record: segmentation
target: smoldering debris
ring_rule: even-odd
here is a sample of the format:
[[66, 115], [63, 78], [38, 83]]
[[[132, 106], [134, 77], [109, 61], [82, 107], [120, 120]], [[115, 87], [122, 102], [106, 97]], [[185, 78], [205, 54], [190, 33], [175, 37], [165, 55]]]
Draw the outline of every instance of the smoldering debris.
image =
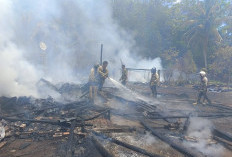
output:
[[[182, 130], [183, 125], [178, 123], [178, 128], [172, 130], [173, 126], [172, 120], [178, 120], [177, 116], [171, 116], [172, 112], [166, 113], [166, 117], [163, 117], [161, 110], [152, 104], [146, 103], [137, 99], [128, 100], [118, 96], [118, 89], [114, 87], [106, 87], [98, 96], [103, 100], [100, 102], [96, 101], [95, 104], [91, 103], [87, 97], [79, 98], [78, 95], [74, 102], [70, 99], [67, 101], [58, 101], [50, 96], [46, 98], [22, 97], [15, 97], [11, 98], [5, 97], [0, 97], [1, 114], [0, 118], [4, 120], [5, 136], [0, 144], [4, 145], [0, 151], [7, 152], [4, 148], [9, 149], [8, 145], [15, 143], [11, 141], [17, 141], [21, 140], [26, 144], [29, 139], [31, 144], [27, 145], [20, 144], [15, 150], [14, 154], [22, 150], [30, 150], [35, 143], [47, 141], [58, 141], [59, 145], [55, 144], [56, 153], [67, 154], [80, 154], [83, 156], [91, 155], [98, 151], [91, 140], [92, 132], [97, 132], [109, 136], [113, 135], [114, 141], [110, 138], [107, 139], [108, 143], [107, 145], [100, 144], [108, 151], [113, 154], [122, 155], [132, 154], [137, 155], [145, 154], [167, 156], [171, 154], [179, 155], [182, 154], [207, 154], [210, 149], [219, 148], [220, 144], [210, 142], [205, 138], [207, 134], [214, 135], [206, 129], [213, 127], [211, 124], [206, 124], [210, 121], [196, 120], [202, 122], [202, 125], [191, 121], [185, 136], [195, 140], [190, 142], [187, 138], [181, 138], [184, 136]], [[75, 95], [79, 92], [81, 93], [81, 85], [65, 83], [54, 84], [44, 79], [37, 86], [45, 86], [58, 93], [62, 96], [66, 95], [71, 97]], [[154, 126], [154, 128], [149, 127], [156, 133], [145, 132], [144, 127], [140, 125], [140, 119], [144, 119]], [[204, 146], [207, 152], [199, 153], [202, 145], [198, 147], [194, 145], [200, 142], [198, 136], [204, 139]], [[7, 106], [12, 109], [9, 113], [4, 106]], [[188, 116], [182, 116], [182, 120], [188, 118]], [[171, 103], [171, 100], [165, 100], [166, 103]], [[166, 143], [157, 138], [155, 136], [163, 139]], [[120, 145], [115, 147], [115, 142]], [[169, 109], [169, 106], [166, 106], [165, 110]], [[170, 146], [177, 150], [170, 149]], [[81, 151], [74, 150], [80, 148]], [[119, 118], [122, 122], [118, 123]], [[203, 137], [197, 134], [199, 132]], [[181, 143], [183, 139], [185, 142]], [[169, 142], [172, 144], [165, 144]]]
[[[0, 118], [5, 124], [0, 126], [0, 134], [3, 141], [0, 145], [4, 143], [12, 144], [16, 139], [26, 140], [30, 140], [30, 143], [47, 140], [59, 140], [59, 138], [65, 138], [61, 142], [62, 144], [66, 142], [70, 144], [70, 136], [74, 134], [75, 136], [74, 138], [80, 141], [83, 137], [84, 139], [86, 135], [83, 130], [96, 124], [90, 122], [100, 117], [103, 122], [105, 118], [109, 118], [109, 111], [104, 108], [95, 106], [89, 104], [88, 100], [63, 104], [64, 103], [57, 102], [50, 98], [45, 99], [25, 98], [13, 98], [14, 102], [10, 101], [12, 98], [1, 97], [0, 102], [1, 114]], [[24, 110], [15, 110], [13, 115], [13, 113], [5, 112], [5, 108], [1, 108], [7, 102], [17, 103], [15, 104]], [[23, 150], [30, 146], [30, 144], [26, 145], [24, 141], [24, 144], [20, 145], [18, 150]], [[8, 103], [8, 107], [12, 109], [12, 104]], [[64, 154], [67, 154], [67, 151], [64, 150]], [[68, 136], [68, 141], [64, 141]], [[73, 122], [76, 124], [73, 127]], [[73, 145], [72, 141], [71, 144], [68, 145]]]
[[59, 102], [64, 102], [62, 103], [68, 102], [72, 102], [78, 100], [82, 94], [82, 84], [66, 83], [60, 83], [54, 84], [49, 81], [42, 78], [42, 79], [39, 80], [36, 85], [37, 89], [40, 94], [40, 98], [46, 98], [50, 97]]
[[3, 124], [1, 122], [0, 124], [0, 142], [3, 138], [4, 140], [5, 134], [5, 128]]
[[185, 137], [186, 141], [183, 143], [190, 147], [194, 148], [198, 150], [206, 155], [211, 156], [223, 156], [224, 150], [223, 146], [215, 141], [214, 141], [212, 132], [213, 128], [213, 124], [209, 120], [200, 118], [191, 118], [190, 120], [190, 124], [187, 131], [187, 136]]

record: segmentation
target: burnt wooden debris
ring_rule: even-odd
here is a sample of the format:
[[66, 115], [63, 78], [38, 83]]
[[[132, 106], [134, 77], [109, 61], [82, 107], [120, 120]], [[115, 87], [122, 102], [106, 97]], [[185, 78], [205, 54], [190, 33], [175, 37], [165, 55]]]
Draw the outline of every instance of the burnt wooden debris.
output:
[[185, 155], [192, 157], [199, 157], [204, 156], [203, 154], [197, 151], [194, 151], [186, 147], [185, 147], [179, 143], [177, 143], [172, 140], [164, 135], [163, 135], [157, 131], [156, 131], [153, 129], [143, 121], [141, 121], [141, 123], [149, 132], [150, 130], [152, 134], [160, 139], [169, 145], [173, 148]]
[[[65, 97], [64, 102], [57, 102], [51, 97], [44, 99], [37, 99], [30, 97], [0, 97], [0, 122], [5, 128], [6, 135], [0, 142], [0, 153], [4, 152], [4, 148], [18, 140], [25, 140], [31, 142], [25, 142], [19, 146], [18, 150], [25, 150], [30, 148], [33, 142], [42, 142], [46, 140], [55, 145], [60, 146], [56, 149], [55, 156], [66, 156], [71, 157], [82, 156], [111, 157], [117, 156], [103, 145], [102, 141], [106, 141], [111, 145], [119, 145], [124, 152], [128, 151], [142, 155], [153, 157], [166, 156], [159, 153], [152, 153], [148, 150], [140, 148], [137, 144], [133, 145], [127, 142], [116, 139], [111, 135], [120, 136], [119, 133], [125, 135], [144, 136], [146, 132], [151, 132], [151, 136], [157, 137], [162, 142], [167, 144], [178, 153], [184, 156], [191, 156], [195, 157], [206, 156], [201, 152], [183, 145], [183, 138], [186, 134], [190, 124], [190, 119], [194, 117], [199, 117], [213, 119], [232, 118], [232, 107], [227, 106], [220, 104], [213, 104], [209, 106], [203, 106], [200, 111], [189, 112], [184, 110], [174, 109], [163, 109], [158, 107], [158, 105], [150, 104], [150, 102], [136, 99], [129, 99], [118, 93], [117, 89], [109, 87], [104, 89], [102, 93], [99, 94], [101, 105], [92, 104], [88, 99], [88, 84], [82, 85], [64, 84], [60, 86], [53, 85], [45, 79], [41, 79], [37, 86], [46, 86]], [[213, 139], [229, 150], [232, 150], [232, 136], [228, 133], [218, 128], [212, 128]], [[111, 100], [124, 106], [128, 106], [134, 110], [134, 114], [123, 112], [114, 108], [108, 104]], [[133, 127], [124, 125], [113, 124], [111, 120], [118, 116], [124, 120], [130, 120], [139, 124]], [[167, 135], [175, 134], [176, 138], [172, 138]], [[208, 112], [206, 108], [211, 108], [213, 112]], [[153, 123], [161, 123], [156, 125]]]
[[219, 137], [225, 140], [232, 142], [232, 136], [227, 133], [226, 133], [215, 128], [213, 130], [214, 135]]
[[114, 157], [109, 151], [104, 148], [104, 147], [98, 140], [95, 136], [92, 136], [92, 140], [95, 146], [99, 152], [103, 157]]
[[123, 142], [111, 137], [109, 137], [102, 133], [98, 133], [93, 131], [94, 135], [99, 136], [112, 142], [116, 144], [124, 147], [128, 149], [130, 149], [137, 152], [150, 157], [161, 157], [160, 155], [154, 154], [151, 153], [146, 151], [146, 150], [140, 148], [127, 143]]

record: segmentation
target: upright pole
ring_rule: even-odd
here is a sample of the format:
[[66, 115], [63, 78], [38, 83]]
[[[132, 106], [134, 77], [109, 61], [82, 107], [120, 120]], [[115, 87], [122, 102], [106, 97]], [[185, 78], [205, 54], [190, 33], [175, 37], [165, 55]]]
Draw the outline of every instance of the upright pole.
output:
[[100, 65], [102, 65], [102, 60], [103, 48], [103, 44], [101, 44], [101, 50], [100, 61]]

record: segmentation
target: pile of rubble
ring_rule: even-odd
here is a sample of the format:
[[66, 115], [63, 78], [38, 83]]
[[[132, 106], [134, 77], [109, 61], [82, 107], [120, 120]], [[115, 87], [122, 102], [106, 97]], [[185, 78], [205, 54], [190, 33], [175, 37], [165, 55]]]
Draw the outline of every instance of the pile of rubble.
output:
[[[196, 143], [200, 140], [196, 137], [189, 136], [186, 134], [189, 124], [189, 119], [194, 116], [210, 118], [216, 118], [231, 117], [232, 108], [225, 106], [214, 105], [202, 108], [201, 112], [193, 111], [186, 112], [184, 109], [178, 110], [177, 106], [180, 105], [180, 101], [174, 102], [172, 97], [172, 108], [168, 107], [164, 108], [163, 103], [170, 101], [166, 98], [163, 102], [157, 101], [158, 104], [151, 104], [147, 101], [132, 99], [127, 96], [121, 96], [116, 88], [105, 88], [99, 96], [100, 100], [95, 104], [89, 101], [85, 85], [65, 84], [54, 85], [47, 81], [42, 79], [38, 84], [41, 90], [46, 88], [60, 94], [61, 101], [56, 101], [51, 95], [44, 99], [38, 99], [31, 97], [0, 97], [0, 153], [2, 157], [13, 156], [34, 156], [38, 157], [43, 156], [79, 156], [83, 157], [120, 156], [124, 155], [145, 156], [169, 156], [173, 154], [176, 156], [205, 156], [202, 152], [188, 147], [183, 144], [186, 140]], [[209, 145], [219, 142], [227, 147], [231, 149], [230, 143], [232, 140], [231, 136], [217, 129], [213, 129], [213, 135], [209, 139]], [[149, 140], [141, 141], [145, 139], [155, 138], [156, 142], [151, 144]], [[122, 125], [118, 124], [119, 119], [123, 121]], [[214, 112], [210, 114], [206, 112], [210, 110]]]
[[[4, 148], [5, 146], [15, 142], [15, 140], [21, 139], [25, 141], [19, 146], [18, 150], [22, 150], [29, 146], [32, 142], [45, 141], [53, 141], [57, 138], [61, 138], [65, 146], [73, 140], [73, 138], [79, 137], [82, 138], [86, 136], [86, 129], [95, 127], [100, 123], [92, 123], [97, 118], [104, 119], [101, 121], [107, 121], [107, 119], [110, 119], [110, 113], [109, 109], [97, 106], [92, 104], [86, 99], [79, 99], [81, 92], [81, 85], [76, 85], [68, 84], [68, 83], [60, 85], [60, 87], [56, 86], [45, 80], [41, 79], [37, 84], [41, 89], [48, 88], [54, 91], [61, 94], [63, 98], [68, 97], [69, 94], [69, 99], [61, 102], [57, 102], [50, 96], [45, 99], [38, 99], [31, 97], [0, 97], [0, 142], [0, 149]], [[70, 153], [70, 148], [66, 148], [64, 152], [58, 154], [61, 156], [65, 156]], [[79, 141], [79, 145], [81, 143], [79, 139], [74, 141]], [[73, 101], [73, 99], [79, 100], [81, 101]], [[12, 150], [12, 153], [14, 153], [15, 149]], [[5, 154], [6, 157], [10, 154]], [[1, 153], [2, 155], [5, 153]], [[29, 141], [31, 142], [24, 142]]]

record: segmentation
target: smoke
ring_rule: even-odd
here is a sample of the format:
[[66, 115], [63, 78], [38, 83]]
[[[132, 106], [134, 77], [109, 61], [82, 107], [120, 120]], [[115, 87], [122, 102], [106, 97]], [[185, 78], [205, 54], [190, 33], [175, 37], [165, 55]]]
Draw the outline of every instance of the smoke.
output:
[[[143, 59], [139, 61], [136, 63], [132, 63], [132, 68], [143, 69], [151, 69], [155, 67], [158, 70], [162, 70], [161, 60], [160, 58], [156, 58], [154, 59]], [[150, 81], [151, 73], [150, 71], [130, 71], [129, 74], [129, 81], [148, 82]], [[161, 81], [163, 81], [163, 77], [161, 73]]]
[[39, 72], [38, 70], [36, 74], [36, 70], [34, 68], [23, 56], [24, 51], [17, 47], [17, 45], [12, 42], [13, 36], [14, 38], [14, 33], [12, 29], [13, 26], [16, 25], [15, 20], [14, 14], [12, 11], [12, 2], [10, 1], [4, 0], [0, 2], [0, 21], [1, 25], [0, 26], [0, 32], [1, 36], [0, 41], [0, 69], [1, 73], [0, 82], [0, 95], [7, 95], [5, 96], [13, 95], [18, 96], [23, 95], [26, 93], [30, 93], [30, 95], [37, 95], [36, 92], [34, 84], [37, 79], [37, 75]]
[[[120, 78], [121, 59], [127, 67], [136, 68], [151, 68], [155, 66], [161, 69], [161, 59], [147, 60], [131, 54], [131, 52], [136, 52], [140, 49], [134, 45], [136, 44], [132, 36], [123, 30], [112, 17], [112, 10], [111, 1], [105, 0], [71, 0], [67, 1], [59, 0], [43, 0], [39, 1], [23, 0], [0, 0], [0, 20], [1, 24], [0, 29], [1, 36], [0, 43], [0, 61], [1, 67], [0, 90], [0, 95], [14, 96], [27, 95], [39, 96], [35, 86], [36, 82], [42, 77], [54, 83], [61, 82], [69, 82], [80, 83], [86, 81], [91, 67], [100, 60], [100, 45], [104, 43], [103, 54], [103, 60], [108, 60], [110, 75], [115, 78]], [[131, 78], [143, 81], [141, 76], [137, 75], [130, 75]], [[44, 43], [47, 48], [42, 50], [40, 43]]]
[[123, 137], [123, 138], [127, 138], [127, 139], [131, 144], [136, 145], [140, 147], [144, 147], [153, 145], [158, 143], [160, 141], [156, 141], [158, 140], [152, 135], [150, 134], [152, 133], [146, 132], [147, 133], [141, 136], [136, 137], [130, 136]]
[[188, 128], [187, 133], [188, 136], [196, 139], [196, 142], [186, 142], [184, 143], [190, 147], [194, 148], [206, 155], [209, 156], [223, 156], [224, 150], [224, 149], [220, 144], [216, 144], [214, 143], [210, 144], [210, 143], [212, 140], [212, 134], [211, 129], [213, 128], [213, 124], [209, 120], [200, 118], [191, 118], [190, 120], [190, 124]]

